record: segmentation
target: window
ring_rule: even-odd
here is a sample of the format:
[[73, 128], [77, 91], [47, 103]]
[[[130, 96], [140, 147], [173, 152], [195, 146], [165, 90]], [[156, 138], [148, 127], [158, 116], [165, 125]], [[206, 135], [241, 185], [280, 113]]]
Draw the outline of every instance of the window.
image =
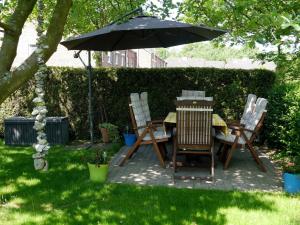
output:
[[126, 66], [125, 63], [125, 59], [126, 55], [127, 54], [123, 53], [121, 55], [121, 66]]
[[118, 51], [116, 52], [115, 53], [115, 64], [118, 65], [119, 65], [119, 55]]
[[113, 53], [109, 52], [107, 54], [107, 62], [111, 64], [112, 62], [112, 54]]

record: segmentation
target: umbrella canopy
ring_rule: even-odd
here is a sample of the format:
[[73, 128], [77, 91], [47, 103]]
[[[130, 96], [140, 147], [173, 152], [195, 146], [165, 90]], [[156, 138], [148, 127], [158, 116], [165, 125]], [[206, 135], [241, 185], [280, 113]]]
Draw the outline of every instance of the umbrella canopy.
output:
[[123, 23], [114, 23], [98, 30], [74, 37], [60, 43], [70, 50], [83, 50], [106, 51], [146, 48], [167, 47], [196, 42], [211, 40], [227, 32], [226, 31], [199, 25], [194, 25], [168, 20], [162, 20], [152, 16], [146, 16], [142, 15], [130, 19]]
[[[91, 143], [94, 143], [93, 126], [92, 99], [92, 84], [91, 51], [108, 51], [145, 48], [167, 47], [196, 42], [211, 40], [227, 32], [226, 31], [218, 29], [201, 26], [166, 20], [161, 20], [156, 17], [140, 15], [122, 23], [113, 23], [101, 29], [75, 37], [69, 39], [60, 43], [70, 50], [88, 50], [88, 66], [87, 66], [89, 77], [89, 119]], [[129, 15], [137, 10], [127, 14]]]

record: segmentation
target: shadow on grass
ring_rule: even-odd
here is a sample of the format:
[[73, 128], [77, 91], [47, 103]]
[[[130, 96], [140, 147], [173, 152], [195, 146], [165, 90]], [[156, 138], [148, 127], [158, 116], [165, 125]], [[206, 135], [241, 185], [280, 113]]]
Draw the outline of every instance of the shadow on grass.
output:
[[7, 224], [112, 224], [193, 224], [227, 224], [226, 215], [221, 210], [231, 208], [236, 208], [244, 210], [274, 211], [273, 202], [261, 198], [262, 194], [242, 192], [179, 189], [162, 187], [144, 187], [128, 185], [107, 184], [103, 185], [92, 183], [88, 180], [88, 171], [85, 164], [80, 161], [80, 157], [88, 153], [84, 151], [66, 151], [58, 147], [52, 149], [49, 155], [50, 169], [47, 173], [36, 172], [33, 168], [31, 155], [33, 150], [29, 148], [7, 148], [0, 144], [0, 194], [2, 201], [0, 207], [0, 215], [4, 215], [3, 221], [7, 221]]

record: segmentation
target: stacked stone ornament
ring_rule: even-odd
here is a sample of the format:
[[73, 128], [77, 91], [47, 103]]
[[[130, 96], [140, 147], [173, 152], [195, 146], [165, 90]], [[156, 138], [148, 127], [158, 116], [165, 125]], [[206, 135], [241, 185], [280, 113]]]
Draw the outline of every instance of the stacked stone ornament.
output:
[[47, 46], [43, 45], [43, 20], [42, 13], [44, 6], [42, 0], [38, 0], [38, 17], [37, 36], [38, 34], [37, 48], [35, 52], [37, 55], [38, 66], [38, 70], [34, 76], [35, 80], [35, 91], [36, 97], [32, 100], [35, 106], [31, 115], [35, 116], [35, 123], [33, 128], [37, 131], [37, 142], [33, 146], [37, 152], [33, 156], [34, 162], [34, 166], [36, 170], [48, 170], [48, 161], [46, 160], [46, 156], [50, 147], [47, 138], [45, 131], [47, 110], [44, 99], [45, 92], [44, 89], [44, 80], [47, 75], [47, 68], [43, 59], [43, 49], [47, 48]]

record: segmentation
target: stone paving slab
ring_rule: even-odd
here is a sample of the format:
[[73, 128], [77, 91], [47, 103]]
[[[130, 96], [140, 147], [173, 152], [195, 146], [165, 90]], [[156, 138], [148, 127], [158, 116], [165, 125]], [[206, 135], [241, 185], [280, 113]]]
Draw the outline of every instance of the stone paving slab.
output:
[[[110, 165], [108, 180], [108, 182], [115, 183], [122, 183], [159, 186], [170, 186], [180, 188], [195, 188], [210, 189], [233, 190], [249, 190], [272, 191], [282, 191], [282, 183], [280, 173], [274, 164], [268, 159], [267, 155], [260, 153], [260, 157], [264, 164], [267, 170], [267, 173], [261, 172], [247, 149], [238, 149], [234, 154], [228, 169], [224, 171], [222, 163], [218, 161], [216, 156], [215, 178], [214, 182], [207, 180], [200, 179], [190, 180], [181, 180], [173, 178], [173, 171], [168, 161], [166, 169], [161, 167], [151, 145], [145, 145], [140, 147], [136, 153], [122, 167], [118, 166], [119, 161], [124, 157], [129, 148], [125, 146], [123, 146], [117, 155], [113, 159]], [[186, 168], [180, 170], [182, 174], [196, 174], [209, 175], [210, 168], [194, 168], [192, 169]], [[170, 155], [171, 145], [167, 146]], [[215, 153], [216, 151], [218, 146], [216, 146]]]

